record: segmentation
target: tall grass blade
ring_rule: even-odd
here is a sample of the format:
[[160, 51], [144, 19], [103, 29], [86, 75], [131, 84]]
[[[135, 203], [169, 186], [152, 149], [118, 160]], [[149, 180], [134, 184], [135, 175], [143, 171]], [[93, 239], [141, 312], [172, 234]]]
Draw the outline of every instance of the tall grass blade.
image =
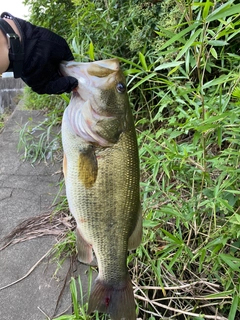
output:
[[231, 307], [230, 312], [228, 316], [228, 320], [236, 320], [236, 314], [240, 300], [240, 297], [237, 295], [235, 295], [233, 299], [233, 301]]

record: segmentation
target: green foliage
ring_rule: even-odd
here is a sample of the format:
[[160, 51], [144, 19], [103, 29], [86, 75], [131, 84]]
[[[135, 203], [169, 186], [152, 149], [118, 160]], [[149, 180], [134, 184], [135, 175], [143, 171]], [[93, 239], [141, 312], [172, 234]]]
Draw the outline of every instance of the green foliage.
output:
[[[133, 57], [140, 50], [144, 50], [153, 45], [153, 40], [155, 36], [155, 28], [159, 20], [159, 14], [161, 11], [160, 3], [156, 3], [153, 7], [149, 2], [145, 4], [140, 0], [130, 1], [102, 1], [73, 0], [75, 7], [75, 13], [71, 20], [71, 27], [74, 32], [72, 33], [71, 44], [77, 60], [82, 60], [89, 59], [88, 52], [88, 44], [92, 43], [95, 49], [96, 55], [96, 59], [103, 59], [109, 57], [109, 54], [118, 56]], [[174, 3], [171, 0], [166, 3]]]
[[52, 31], [57, 33], [63, 37], [68, 38], [71, 33], [71, 29], [69, 19], [73, 13], [74, 6], [70, 0], [59, 0], [55, 1], [47, 0], [24, 0], [23, 3], [28, 6], [31, 13], [30, 20], [33, 24], [41, 26], [49, 29]]
[[[203, 300], [209, 300], [216, 313], [234, 319], [238, 318], [240, 309], [239, 296], [240, 257], [239, 240], [239, 188], [240, 184], [239, 171], [239, 95], [240, 72], [236, 46], [229, 46], [240, 32], [239, 15], [240, 5], [228, 2], [217, 8], [211, 2], [200, 2], [184, 6], [183, 14], [186, 22], [168, 29], [160, 26], [159, 36], [167, 39], [159, 49], [158, 56], [153, 59], [150, 52], [138, 58], [145, 72], [126, 71], [134, 85], [131, 89], [133, 95], [136, 90], [143, 111], [138, 113], [139, 120], [136, 127], [140, 130], [139, 138], [141, 166], [143, 174], [142, 185], [143, 202], [145, 209], [145, 243], [137, 251], [143, 270], [151, 266], [148, 277], [138, 278], [139, 291], [144, 298], [152, 293], [141, 293], [141, 287], [158, 286], [163, 293], [155, 291], [155, 299], [171, 301], [171, 305], [148, 301], [154, 315], [158, 315], [159, 306], [165, 311], [160, 313], [167, 317], [177, 317], [178, 311], [186, 320], [206, 315], [206, 304], [198, 301], [192, 302], [191, 291], [181, 292], [180, 288], [183, 284], [207, 281], [199, 288], [195, 287], [195, 293]], [[169, 283], [170, 278], [178, 288], [178, 293], [173, 291], [169, 297], [162, 283]], [[213, 283], [218, 283], [218, 289], [211, 287], [213, 295], [214, 289], [219, 290], [219, 296], [206, 294]], [[185, 302], [178, 299], [179, 293], [185, 297]], [[214, 315], [209, 311], [208, 317], [213, 319]], [[146, 109], [149, 115], [146, 120]], [[185, 3], [179, 3], [181, 8]], [[195, 20], [188, 19], [195, 16]]]

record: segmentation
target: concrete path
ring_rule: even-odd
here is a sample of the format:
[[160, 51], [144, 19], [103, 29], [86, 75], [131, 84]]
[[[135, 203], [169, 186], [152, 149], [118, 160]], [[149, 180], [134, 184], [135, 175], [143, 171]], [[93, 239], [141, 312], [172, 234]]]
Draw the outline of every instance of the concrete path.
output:
[[[29, 218], [40, 215], [48, 210], [59, 189], [58, 184], [60, 177], [61, 163], [51, 164], [47, 165], [43, 163], [32, 165], [28, 161], [23, 162], [17, 152], [17, 147], [19, 139], [19, 131], [30, 117], [37, 123], [41, 121], [44, 117], [37, 111], [24, 111], [18, 106], [0, 134], [0, 240], [14, 229], [18, 224]], [[57, 277], [53, 277], [57, 265], [50, 262], [48, 258], [44, 258], [40, 264], [24, 279], [4, 289], [2, 288], [25, 276], [28, 272], [52, 247], [56, 240], [54, 236], [46, 236], [34, 239], [19, 243], [6, 248], [0, 252], [0, 320], [37, 320], [52, 319], [61, 292], [64, 287], [64, 282], [71, 263], [67, 260], [62, 269], [58, 272]], [[69, 291], [69, 281], [67, 281], [67, 285], [60, 300], [59, 306], [56, 312], [58, 314], [68, 309], [67, 315], [71, 313], [71, 299]], [[86, 271], [88, 267], [78, 264], [73, 268], [78, 269], [76, 274], [80, 272], [82, 280], [86, 282]]]

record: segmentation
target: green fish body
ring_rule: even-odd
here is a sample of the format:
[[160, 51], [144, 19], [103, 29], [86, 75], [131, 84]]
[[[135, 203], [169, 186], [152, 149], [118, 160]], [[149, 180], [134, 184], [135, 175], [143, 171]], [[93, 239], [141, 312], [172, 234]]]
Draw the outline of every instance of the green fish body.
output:
[[64, 161], [63, 165], [67, 197], [70, 210], [77, 223], [77, 243], [78, 257], [81, 262], [89, 264], [93, 261], [93, 250], [97, 259], [99, 273], [90, 296], [88, 309], [89, 313], [96, 310], [109, 314], [112, 320], [135, 320], [136, 318], [133, 290], [126, 263], [129, 249], [135, 248], [141, 243], [142, 229], [142, 222], [139, 191], [139, 166], [138, 149], [135, 128], [126, 88], [125, 78], [119, 67], [118, 59], [110, 59], [88, 63], [81, 63], [71, 62], [61, 65], [61, 73], [75, 77], [79, 80], [79, 85], [73, 94], [69, 105], [65, 110], [62, 123], [62, 138], [64, 154]]

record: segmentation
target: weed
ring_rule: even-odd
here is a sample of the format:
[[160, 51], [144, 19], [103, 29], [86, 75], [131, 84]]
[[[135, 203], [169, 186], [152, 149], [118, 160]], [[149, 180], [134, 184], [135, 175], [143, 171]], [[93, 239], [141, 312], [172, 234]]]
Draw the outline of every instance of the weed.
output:
[[5, 123], [7, 120], [9, 116], [9, 114], [7, 113], [2, 113], [4, 114], [0, 114], [0, 132], [3, 130]]
[[36, 125], [32, 124], [32, 118], [27, 122], [20, 131], [19, 136], [18, 151], [24, 150], [23, 158], [31, 162], [32, 163], [43, 160], [45, 161], [54, 160], [54, 155], [56, 160], [58, 156], [58, 152], [61, 147], [60, 127], [62, 110], [56, 109], [52, 111], [49, 111], [44, 120], [40, 123]]
[[[87, 320], [91, 319], [100, 320], [106, 320], [107, 318], [105, 315], [99, 316], [97, 312], [93, 319], [93, 317], [88, 315], [87, 313], [88, 303], [85, 303], [86, 298], [83, 291], [81, 280], [80, 276], [79, 275], [77, 281], [73, 278], [71, 278], [70, 286], [71, 298], [72, 296], [73, 315], [63, 315], [53, 319], [54, 320]], [[89, 282], [88, 286], [89, 288], [88, 295], [89, 297], [91, 287], [92, 277], [92, 271], [90, 267], [89, 268], [89, 278], [88, 276]], [[78, 295], [79, 292], [79, 297]]]

